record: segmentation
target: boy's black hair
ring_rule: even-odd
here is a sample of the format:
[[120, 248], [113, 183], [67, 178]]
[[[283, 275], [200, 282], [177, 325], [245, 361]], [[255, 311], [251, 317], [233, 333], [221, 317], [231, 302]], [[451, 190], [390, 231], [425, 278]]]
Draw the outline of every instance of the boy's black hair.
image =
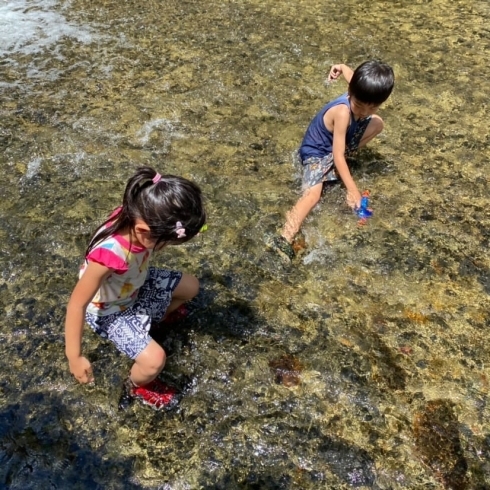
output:
[[394, 83], [394, 73], [391, 67], [387, 64], [376, 61], [366, 61], [356, 68], [350, 81], [348, 90], [349, 94], [354, 97], [360, 102], [368, 104], [380, 105], [387, 100], [393, 89]]
[[[149, 167], [140, 167], [127, 183], [121, 208], [104, 222], [94, 233], [87, 248], [86, 256], [96, 244], [112, 235], [122, 231], [134, 228], [137, 219], [141, 219], [150, 228], [150, 238], [156, 240], [155, 247], [162, 243], [168, 243], [177, 244], [186, 242], [198, 234], [206, 221], [206, 217], [201, 190], [196, 184], [182, 177], [171, 175], [163, 175], [156, 183], [152, 180], [158, 175], [155, 170]], [[183, 228], [185, 236], [176, 231]]]

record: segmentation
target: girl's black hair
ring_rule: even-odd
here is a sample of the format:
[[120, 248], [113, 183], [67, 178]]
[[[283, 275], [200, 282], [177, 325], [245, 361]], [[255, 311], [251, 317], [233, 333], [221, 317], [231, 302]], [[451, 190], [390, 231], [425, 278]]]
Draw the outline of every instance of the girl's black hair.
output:
[[[171, 175], [164, 175], [154, 184], [153, 179], [158, 175], [155, 170], [149, 167], [140, 167], [127, 183], [121, 209], [114, 215], [108, 218], [94, 233], [86, 250], [86, 256], [96, 244], [112, 235], [127, 229], [132, 230], [138, 218], [148, 225], [150, 232], [149, 238], [156, 240], [155, 246], [164, 243], [180, 244], [189, 240], [199, 233], [206, 221], [206, 214], [204, 209], [202, 192], [196, 184], [182, 177]], [[183, 228], [186, 236], [182, 236], [182, 231], [177, 232], [178, 228]]]
[[353, 96], [360, 102], [368, 104], [380, 105], [387, 100], [393, 89], [394, 83], [394, 73], [391, 67], [387, 64], [376, 61], [366, 61], [356, 68], [350, 81], [348, 90], [349, 95]]

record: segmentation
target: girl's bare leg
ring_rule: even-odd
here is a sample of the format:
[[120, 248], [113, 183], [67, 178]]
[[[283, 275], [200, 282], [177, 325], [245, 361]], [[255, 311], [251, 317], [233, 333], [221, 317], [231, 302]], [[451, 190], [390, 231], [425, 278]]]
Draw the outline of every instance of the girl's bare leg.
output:
[[[164, 350], [153, 338], [148, 345], [136, 358], [130, 372], [130, 379], [135, 386], [144, 386], [153, 381], [164, 368], [166, 360], [166, 354]], [[172, 299], [166, 312], [164, 318], [171, 312], [178, 308], [182, 304], [196, 296], [199, 290], [199, 282], [197, 278], [191, 275], [183, 274], [181, 279], [178, 285], [173, 292]]]
[[139, 386], [143, 386], [153, 381], [164, 368], [166, 360], [166, 355], [164, 350], [158, 343], [153, 340], [151, 340], [147, 347], [137, 356], [130, 372], [130, 378], [134, 385]]
[[181, 279], [178, 285], [174, 291], [173, 290], [172, 299], [169, 305], [163, 318], [164, 320], [168, 315], [168, 314], [175, 310], [184, 303], [190, 300], [195, 297], [198, 293], [199, 289], [199, 283], [198, 279], [194, 276], [187, 274], [183, 274]]
[[298, 232], [304, 220], [314, 207], [320, 201], [323, 186], [323, 182], [307, 189], [291, 210], [286, 214], [286, 221], [281, 234], [290, 244]]

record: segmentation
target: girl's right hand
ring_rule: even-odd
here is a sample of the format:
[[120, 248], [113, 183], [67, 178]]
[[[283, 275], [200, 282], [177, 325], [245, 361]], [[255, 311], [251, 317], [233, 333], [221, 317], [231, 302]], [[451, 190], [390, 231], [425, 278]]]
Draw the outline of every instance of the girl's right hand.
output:
[[91, 363], [85, 357], [81, 356], [69, 361], [70, 371], [74, 376], [80, 383], [94, 383], [94, 378]]

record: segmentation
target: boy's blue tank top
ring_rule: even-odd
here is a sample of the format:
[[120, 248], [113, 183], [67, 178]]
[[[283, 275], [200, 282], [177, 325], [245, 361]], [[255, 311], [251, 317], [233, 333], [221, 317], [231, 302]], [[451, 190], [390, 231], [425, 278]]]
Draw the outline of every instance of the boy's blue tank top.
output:
[[[343, 104], [347, 105], [350, 111], [350, 103], [346, 93], [326, 104], [317, 114], [311, 122], [306, 132], [299, 150], [302, 162], [311, 157], [317, 157], [322, 158], [332, 153], [333, 149], [333, 133], [327, 130], [323, 120], [325, 113], [331, 108], [338, 105]], [[358, 123], [351, 114], [351, 120], [346, 135], [346, 145], [354, 134]]]

